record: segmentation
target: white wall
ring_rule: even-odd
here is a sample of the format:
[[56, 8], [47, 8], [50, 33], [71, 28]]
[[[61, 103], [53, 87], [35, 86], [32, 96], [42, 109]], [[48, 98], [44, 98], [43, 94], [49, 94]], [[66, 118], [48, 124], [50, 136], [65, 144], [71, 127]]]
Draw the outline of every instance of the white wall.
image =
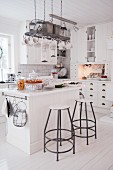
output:
[[20, 25], [19, 21], [14, 20], [6, 18], [0, 16], [0, 33], [11, 35], [13, 36], [14, 40], [14, 55], [11, 56], [13, 59], [14, 70], [16, 71], [18, 67], [20, 53], [19, 55], [20, 52], [19, 47], [19, 23]]

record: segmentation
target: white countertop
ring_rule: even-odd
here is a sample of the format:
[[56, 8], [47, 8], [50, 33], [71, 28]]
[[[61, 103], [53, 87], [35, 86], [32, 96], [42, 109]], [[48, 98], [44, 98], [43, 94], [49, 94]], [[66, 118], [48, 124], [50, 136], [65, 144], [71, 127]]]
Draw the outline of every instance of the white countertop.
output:
[[105, 81], [101, 80], [95, 80], [91, 79], [88, 79], [84, 80], [78, 80], [78, 82], [92, 82], [105, 83], [110, 83], [112, 81], [108, 80]]
[[38, 96], [48, 94], [57, 93], [71, 91], [80, 89], [82, 87], [80, 85], [76, 85], [71, 87], [55, 88], [51, 90], [45, 90], [47, 89], [39, 90], [31, 91], [23, 90], [9, 89], [1, 89], [0, 91], [3, 92], [4, 92], [4, 94], [12, 96], [25, 97], [25, 96], [29, 97], [34, 96]]

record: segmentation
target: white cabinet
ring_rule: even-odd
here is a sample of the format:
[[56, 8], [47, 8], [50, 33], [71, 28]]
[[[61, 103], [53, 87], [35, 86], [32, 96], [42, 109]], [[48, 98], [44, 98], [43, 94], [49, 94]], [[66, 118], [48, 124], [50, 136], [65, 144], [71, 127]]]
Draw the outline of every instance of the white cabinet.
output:
[[[93, 106], [94, 106], [101, 109], [110, 109], [110, 108], [112, 104], [111, 100], [112, 102], [113, 100], [113, 96], [112, 92], [110, 95], [110, 89], [113, 89], [110, 87], [111, 83], [105, 82], [94, 82], [90, 81], [86, 82], [86, 81], [84, 82], [83, 80], [82, 85], [83, 83], [82, 88], [82, 93], [84, 94], [85, 98], [90, 99], [88, 100], [93, 101]], [[112, 96], [112, 101], [111, 98], [111, 94]], [[113, 85], [112, 86], [113, 88]], [[100, 111], [101, 113], [101, 110]]]
[[83, 85], [81, 86], [83, 86], [82, 89], [85, 99], [86, 98], [93, 102], [93, 106], [97, 106], [97, 83], [96, 82], [92, 82], [88, 81], [89, 82], [82, 82]]
[[96, 43], [95, 52], [97, 57], [96, 58], [96, 62], [102, 62], [111, 61], [111, 55], [112, 57], [111, 50], [110, 52], [107, 48], [107, 40], [111, 37], [113, 28], [113, 22], [110, 23], [102, 24], [96, 26]]
[[87, 28], [86, 27], [81, 29], [78, 31], [78, 62], [80, 63], [87, 62], [87, 32], [86, 34]]
[[72, 47], [70, 51], [70, 57], [71, 55], [70, 59], [70, 62], [71, 64], [79, 62], [78, 61], [78, 57], [77, 59], [78, 51], [78, 32], [75, 32], [73, 29], [71, 32], [71, 36], [70, 40], [72, 45]]
[[95, 37], [96, 39], [95, 34], [95, 26], [90, 26], [92, 27], [87, 27], [87, 62], [95, 62], [95, 57], [96, 59], [95, 52]]
[[29, 47], [27, 47], [27, 63], [25, 64], [36, 64], [41, 62], [41, 48]]
[[[98, 25], [85, 27], [81, 29], [77, 32], [77, 36], [74, 36], [77, 37], [77, 52], [74, 52], [77, 54], [78, 58], [77, 62], [78, 61], [79, 63], [94, 62], [102, 62], [100, 63], [105, 62], [103, 63], [111, 61], [112, 55], [112, 51], [107, 49], [107, 40], [111, 37], [113, 29], [113, 22], [109, 22], [111, 23], [100, 24]], [[94, 59], [93, 61], [93, 57], [95, 57]], [[72, 38], [74, 39], [74, 37]]]
[[74, 80], [77, 80], [78, 78], [78, 65], [74, 63], [71, 63], [70, 66], [70, 78]]
[[106, 95], [106, 99], [110, 101], [113, 101], [113, 89], [112, 91], [113, 87], [113, 83], [108, 83], [107, 86]]

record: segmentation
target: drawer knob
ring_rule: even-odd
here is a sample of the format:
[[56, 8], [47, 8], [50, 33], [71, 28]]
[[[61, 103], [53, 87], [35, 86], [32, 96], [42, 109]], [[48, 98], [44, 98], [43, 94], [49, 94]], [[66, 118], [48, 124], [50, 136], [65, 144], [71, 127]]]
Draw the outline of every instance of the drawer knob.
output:
[[105, 103], [102, 103], [102, 105], [105, 105]]
[[93, 95], [90, 95], [90, 97], [93, 97]]
[[93, 83], [90, 83], [90, 85], [93, 85]]
[[106, 86], [106, 84], [102, 84], [102, 86]]
[[90, 90], [93, 90], [93, 88], [90, 88]]
[[105, 98], [105, 96], [102, 96], [102, 98]]
[[102, 91], [107, 91], [104, 89], [102, 89]]

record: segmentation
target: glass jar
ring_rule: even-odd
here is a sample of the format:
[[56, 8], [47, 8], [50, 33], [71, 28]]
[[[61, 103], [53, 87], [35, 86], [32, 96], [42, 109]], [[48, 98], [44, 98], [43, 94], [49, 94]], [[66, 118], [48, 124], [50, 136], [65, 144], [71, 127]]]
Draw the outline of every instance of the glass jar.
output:
[[19, 90], [23, 90], [24, 88], [24, 79], [21, 78], [17, 80], [17, 89]]

